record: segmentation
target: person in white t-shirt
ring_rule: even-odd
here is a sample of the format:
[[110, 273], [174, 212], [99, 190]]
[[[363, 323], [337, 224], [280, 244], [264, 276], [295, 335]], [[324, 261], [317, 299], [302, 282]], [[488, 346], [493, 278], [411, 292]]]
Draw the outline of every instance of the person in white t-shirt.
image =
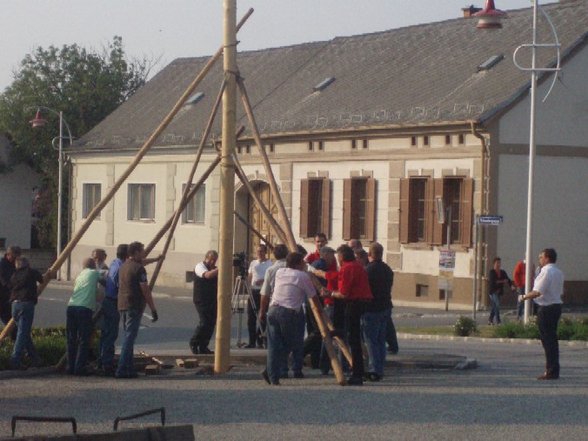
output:
[[533, 290], [527, 294], [519, 296], [519, 301], [525, 301], [532, 298], [538, 306], [537, 313], [537, 320], [540, 336], [546, 359], [546, 368], [544, 373], [536, 379], [541, 380], [554, 380], [559, 378], [560, 369], [559, 360], [559, 349], [557, 333], [558, 322], [561, 316], [564, 276], [561, 270], [556, 267], [557, 253], [553, 248], [545, 248], [539, 256], [541, 270], [535, 279]]
[[267, 246], [261, 243], [256, 250], [257, 259], [253, 260], [250, 264], [248, 272], [248, 282], [250, 283], [252, 294], [252, 299], [249, 299], [247, 310], [248, 314], [248, 319], [247, 321], [249, 337], [249, 343], [245, 348], [253, 348], [258, 347], [262, 349], [263, 345], [262, 335], [265, 331], [261, 328], [263, 324], [257, 325], [257, 318], [260, 305], [260, 293], [264, 280], [267, 269], [272, 266], [272, 262], [267, 256]]

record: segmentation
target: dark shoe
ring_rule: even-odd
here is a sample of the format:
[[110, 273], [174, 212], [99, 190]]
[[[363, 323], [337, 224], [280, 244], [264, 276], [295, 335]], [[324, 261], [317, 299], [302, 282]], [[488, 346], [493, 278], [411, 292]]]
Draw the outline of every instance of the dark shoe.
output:
[[191, 352], [196, 355], [199, 354], [199, 351], [197, 347], [190, 345]]
[[261, 373], [262, 378], [266, 381], [267, 384], [271, 384], [271, 382], [269, 376], [269, 375], [266, 369], [264, 369]]
[[546, 372], [544, 373], [538, 377], [537, 376], [537, 380], [555, 380], [559, 378], [559, 375], [558, 375], [551, 373]]
[[304, 375], [302, 371], [296, 371], [295, 373], [294, 371], [293, 377], [297, 379], [301, 379], [304, 378]]
[[246, 349], [251, 349], [256, 348], [256, 346], [253, 342], [253, 344], [251, 343], [243, 347]]
[[288, 379], [289, 377], [289, 376], [288, 372], [285, 372], [280, 374], [280, 379]]
[[115, 374], [115, 378], [120, 379], [131, 379], [138, 378], [138, 374], [135, 372], [131, 372], [133, 373], [121, 374]]
[[105, 377], [113, 377], [115, 376], [115, 372], [114, 368], [110, 367], [108, 368], [103, 368], [97, 372], [97, 375]]
[[353, 376], [347, 379], [347, 384], [350, 385], [359, 386], [363, 385], [363, 378], [359, 377], [353, 377]]
[[206, 347], [199, 349], [199, 354], [210, 355], [214, 354], [214, 351], [211, 350]]
[[328, 370], [324, 371], [326, 370], [321, 370], [321, 375], [325, 376], [329, 375], [329, 371]]
[[368, 373], [368, 380], [372, 382], [377, 382], [381, 381], [382, 377], [382, 376], [376, 373], [372, 372]]
[[394, 349], [389, 347], [387, 351], [389, 353], [394, 355], [398, 354], [398, 349]]

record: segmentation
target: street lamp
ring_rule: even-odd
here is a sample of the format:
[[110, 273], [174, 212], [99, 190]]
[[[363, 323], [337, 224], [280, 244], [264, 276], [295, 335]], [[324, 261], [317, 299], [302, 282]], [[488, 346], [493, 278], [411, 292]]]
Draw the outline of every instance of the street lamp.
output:
[[[62, 219], [62, 197], [63, 165], [63, 135], [64, 125], [67, 130], [70, 144], [71, 145], [73, 141], [73, 137], [69, 126], [66, 120], [64, 119], [62, 111], [57, 111], [48, 107], [42, 106], [37, 106], [37, 111], [35, 117], [31, 120], [29, 122], [33, 128], [37, 128], [44, 127], [48, 121], [42, 117], [41, 112], [43, 110], [47, 111], [56, 115], [59, 117], [59, 137], [52, 139], [52, 145], [55, 149], [55, 140], [58, 139], [58, 196], [57, 219], [57, 237], [56, 252], [58, 257], [61, 253], [61, 241]], [[58, 270], [57, 279], [60, 280], [60, 270]]]
[[[554, 25], [548, 15], [539, 5], [539, 0], [533, 0], [532, 43], [519, 45], [513, 53], [513, 62], [519, 70], [531, 72], [530, 105], [529, 163], [528, 178], [527, 210], [525, 264], [526, 271], [525, 288], [526, 293], [531, 292], [533, 279], [532, 266], [532, 231], [534, 162], [536, 149], [535, 133], [537, 76], [539, 72], [555, 72], [551, 86], [543, 100], [544, 102], [552, 89], [557, 79], [557, 73], [560, 69], [560, 45]], [[537, 43], [537, 20], [539, 9], [550, 25], [556, 43], [542, 44]], [[536, 60], [536, 54], [537, 48], [555, 48], [557, 52], [557, 62], [556, 67], [550, 68], [546, 67], [542, 68], [537, 67]], [[506, 13], [496, 14], [502, 12], [495, 9], [493, 0], [487, 0], [485, 9], [474, 15], [480, 19], [477, 28], [488, 29], [482, 24], [490, 18], [495, 20], [504, 17]], [[518, 51], [523, 48], [532, 48], [531, 67], [523, 67], [518, 63], [516, 58]], [[524, 323], [528, 325], [531, 306], [531, 300], [525, 300]], [[500, 22], [489, 28], [502, 28]]]

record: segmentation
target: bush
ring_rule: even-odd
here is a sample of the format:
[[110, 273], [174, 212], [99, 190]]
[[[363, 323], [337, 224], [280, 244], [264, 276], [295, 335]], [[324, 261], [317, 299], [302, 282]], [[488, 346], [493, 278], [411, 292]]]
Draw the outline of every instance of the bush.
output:
[[454, 334], [458, 336], [469, 336], [473, 334], [477, 334], [478, 331], [476, 322], [472, 318], [464, 316], [460, 316], [454, 325]]
[[[66, 351], [66, 346], [65, 327], [58, 327], [56, 328], [33, 328], [31, 333], [36, 350], [42, 361], [42, 366], [49, 366], [57, 364]], [[0, 343], [0, 370], [8, 369], [9, 365], [9, 361], [13, 348], [13, 342], [7, 338]], [[27, 360], [23, 363], [27, 365]]]
[[562, 318], [559, 323], [557, 332], [559, 340], [570, 340], [575, 333], [576, 329], [575, 323], [572, 319], [568, 318]]
[[501, 338], [514, 338], [535, 339], [539, 339], [539, 332], [536, 324], [534, 320], [531, 320], [528, 325], [525, 325], [521, 322], [507, 322], [500, 326], [495, 327], [493, 331], [494, 337]]

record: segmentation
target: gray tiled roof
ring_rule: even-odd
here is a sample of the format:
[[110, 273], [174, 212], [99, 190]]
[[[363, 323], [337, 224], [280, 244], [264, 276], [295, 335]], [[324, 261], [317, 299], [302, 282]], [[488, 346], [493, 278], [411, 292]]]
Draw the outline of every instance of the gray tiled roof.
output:
[[[512, 53], [517, 46], [531, 41], [531, 9], [511, 10], [502, 30], [477, 31], [475, 20], [462, 18], [363, 35], [336, 38], [329, 41], [238, 53], [238, 64], [255, 110], [256, 120], [263, 135], [278, 135], [375, 128], [386, 128], [479, 121], [489, 118], [525, 91], [531, 75], [517, 70], [512, 61]], [[155, 129], [205, 64], [208, 57], [178, 59], [169, 64], [132, 97], [76, 143], [91, 148], [139, 147]], [[183, 108], [155, 144], [162, 146], [196, 145], [208, 118], [222, 78], [222, 59], [196, 90], [206, 95], [196, 106]], [[544, 6], [556, 27], [564, 52], [584, 43], [588, 36], [588, 0], [567, 0], [561, 3]], [[505, 58], [490, 70], [478, 72], [477, 66], [492, 56], [502, 54]], [[543, 42], [553, 42], [547, 22], [539, 19], [539, 39]], [[538, 58], [538, 65], [543, 66], [554, 61], [554, 51], [544, 48]], [[328, 77], [336, 77], [335, 81], [321, 92], [313, 92], [313, 87]], [[220, 113], [213, 133], [220, 133]], [[242, 122], [247, 123], [240, 108], [238, 116]]]

